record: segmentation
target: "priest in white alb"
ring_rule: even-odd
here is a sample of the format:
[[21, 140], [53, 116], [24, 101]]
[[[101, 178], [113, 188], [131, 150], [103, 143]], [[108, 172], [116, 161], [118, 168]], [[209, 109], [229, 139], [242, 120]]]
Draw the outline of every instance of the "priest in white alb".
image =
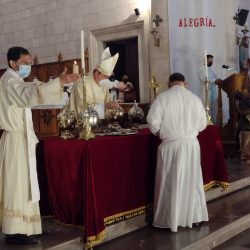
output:
[[[92, 105], [97, 112], [100, 119], [105, 119], [105, 109], [110, 108], [115, 108], [119, 107], [118, 102], [110, 101], [109, 92], [109, 87], [103, 86], [102, 82], [104, 82], [112, 75], [113, 71], [118, 59], [119, 55], [118, 53], [113, 56], [111, 56], [109, 48], [106, 48], [102, 54], [101, 62], [93, 71], [93, 73], [86, 77], [85, 83], [86, 85], [86, 100], [88, 104]], [[78, 115], [84, 107], [83, 104], [83, 82], [79, 80], [74, 85], [71, 92], [70, 99], [70, 109], [74, 111]]]
[[38, 141], [34, 132], [31, 111], [30, 107], [38, 104], [55, 104], [59, 102], [61, 97], [63, 84], [79, 79], [77, 75], [67, 75], [65, 70], [58, 78], [47, 83], [37, 82], [38, 83], [24, 82], [23, 78], [27, 78], [31, 70], [31, 56], [27, 49], [20, 47], [13, 47], [8, 50], [7, 57], [9, 67], [0, 79], [0, 128], [3, 132], [0, 143], [0, 228], [2, 233], [6, 234], [6, 242], [17, 244], [32, 244], [37, 243], [37, 239], [31, 235], [41, 234], [41, 221], [39, 207], [39, 203], [40, 196], [37, 177], [35, 146]]
[[154, 205], [154, 213], [153, 226], [161, 228], [170, 228], [172, 232], [177, 232], [178, 226], [187, 227], [191, 227], [195, 224], [208, 220], [208, 216], [204, 191], [202, 174], [200, 162], [200, 147], [197, 137], [198, 133], [206, 128], [207, 124], [206, 114], [201, 100], [185, 88], [185, 79], [183, 75], [179, 73], [174, 73], [169, 78], [169, 89], [158, 96], [152, 104], [147, 117], [147, 122], [152, 133], [159, 136], [163, 141], [158, 148], [156, 176], [155, 179]]

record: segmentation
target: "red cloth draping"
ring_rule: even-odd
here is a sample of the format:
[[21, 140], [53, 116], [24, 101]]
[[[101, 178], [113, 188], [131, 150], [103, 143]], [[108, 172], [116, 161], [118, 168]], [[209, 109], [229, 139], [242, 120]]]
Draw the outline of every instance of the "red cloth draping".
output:
[[205, 130], [198, 134], [198, 139], [200, 144], [201, 154], [201, 164], [203, 176], [203, 180], [205, 191], [214, 186], [221, 186], [226, 188], [228, 185], [228, 176], [226, 167], [224, 159], [224, 154], [222, 144], [220, 138], [219, 131], [219, 127], [215, 125], [209, 125]]
[[[63, 140], [59, 138], [51, 138], [41, 140], [38, 150], [38, 169], [41, 193], [43, 193], [45, 183], [44, 178], [43, 167], [45, 167], [48, 186], [48, 197], [52, 213], [57, 219], [65, 223], [84, 226], [87, 237], [91, 237], [97, 235], [104, 230], [104, 218], [141, 208], [152, 203], [153, 197], [154, 176], [156, 159], [156, 138], [146, 130], [142, 130], [139, 134], [127, 136], [114, 136], [98, 137], [94, 140]], [[41, 211], [44, 215], [42, 208], [46, 208], [46, 215], [49, 210], [47, 207], [46, 195], [43, 195], [43, 200], [41, 200]], [[120, 220], [123, 216], [121, 215], [115, 219]]]
[[[101, 239], [101, 234], [105, 228], [105, 224], [121, 220], [125, 218], [123, 215], [127, 213], [128, 217], [137, 214], [147, 208], [143, 207], [153, 203], [154, 180], [154, 176], [156, 161], [156, 154], [158, 143], [157, 139], [150, 133], [148, 129], [143, 129], [139, 134], [127, 136], [113, 136], [99, 137], [94, 140], [85, 141], [83, 140], [63, 140], [59, 138], [42, 139], [38, 148], [38, 168], [41, 194], [41, 208], [42, 214], [47, 213], [50, 211], [47, 205], [49, 199], [50, 208], [53, 215], [59, 220], [64, 223], [85, 226], [85, 239], [91, 243]], [[223, 153], [219, 137], [218, 127], [214, 126], [208, 126], [206, 130], [199, 135], [199, 139], [201, 147], [201, 156], [204, 184], [214, 181], [228, 182]], [[43, 193], [48, 191], [48, 197]]]

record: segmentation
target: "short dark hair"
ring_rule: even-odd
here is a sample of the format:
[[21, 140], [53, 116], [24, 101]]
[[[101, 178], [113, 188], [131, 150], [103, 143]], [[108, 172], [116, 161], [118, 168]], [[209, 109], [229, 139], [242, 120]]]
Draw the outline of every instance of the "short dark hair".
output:
[[29, 51], [26, 49], [22, 47], [13, 47], [9, 48], [9, 49], [7, 53], [7, 55], [8, 65], [10, 60], [17, 61], [19, 58], [20, 60], [21, 55], [30, 55]]
[[177, 72], [172, 74], [169, 76], [169, 82], [172, 83], [176, 81], [180, 81], [185, 82], [185, 78], [184, 75], [183, 75], [180, 73]]
[[214, 56], [210, 54], [207, 54], [207, 59], [210, 58], [214, 58]]

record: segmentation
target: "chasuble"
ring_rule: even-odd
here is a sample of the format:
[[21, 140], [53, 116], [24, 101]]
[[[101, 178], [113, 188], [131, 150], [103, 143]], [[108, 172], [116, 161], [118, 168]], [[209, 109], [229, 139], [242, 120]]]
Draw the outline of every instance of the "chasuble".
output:
[[[105, 107], [104, 107], [106, 102], [109, 102], [109, 91], [107, 87], [105, 86], [99, 86], [95, 81], [92, 76], [88, 76], [87, 78], [86, 76], [86, 97], [87, 103], [93, 106], [93, 107], [97, 112], [100, 119], [104, 119], [105, 117]], [[78, 115], [83, 109], [83, 82], [81, 81], [77, 81], [73, 86], [70, 97], [70, 109], [74, 111], [75, 111], [76, 115]]]

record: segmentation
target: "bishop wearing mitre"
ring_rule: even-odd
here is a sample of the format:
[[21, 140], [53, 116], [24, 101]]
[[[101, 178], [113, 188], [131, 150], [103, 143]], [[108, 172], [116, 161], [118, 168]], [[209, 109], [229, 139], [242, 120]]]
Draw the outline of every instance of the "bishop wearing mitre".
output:
[[[109, 78], [112, 74], [118, 59], [119, 55], [117, 52], [114, 56], [111, 56], [109, 46], [103, 51], [100, 64], [96, 66], [91, 74], [85, 78], [86, 90], [86, 99], [87, 103], [91, 105], [97, 112], [100, 119], [104, 119], [105, 113], [105, 109], [111, 108], [115, 108], [119, 107], [118, 102], [110, 101], [109, 94], [109, 90], [106, 86], [102, 86], [102, 82]], [[71, 110], [75, 111], [76, 115], [78, 115], [84, 107], [83, 100], [83, 81], [77, 81], [74, 85], [72, 89], [69, 102]]]

